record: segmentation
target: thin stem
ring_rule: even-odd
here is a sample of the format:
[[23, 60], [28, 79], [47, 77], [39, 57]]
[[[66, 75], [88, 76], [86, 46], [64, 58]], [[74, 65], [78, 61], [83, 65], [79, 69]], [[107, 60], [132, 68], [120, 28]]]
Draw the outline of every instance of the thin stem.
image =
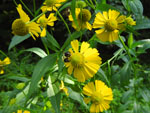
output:
[[109, 62], [110, 62], [120, 54], [123, 50], [122, 47], [114, 56], [101, 65], [101, 67], [105, 65]]
[[93, 3], [92, 0], [90, 0], [90, 2], [95, 9], [95, 7]]
[[34, 15], [31, 11], [24, 3], [22, 0], [20, 0], [20, 1], [29, 13], [34, 17]]
[[6, 58], [7, 56], [4, 52], [0, 50], [0, 54], [1, 52]]
[[85, 1], [91, 8], [95, 10], [95, 6], [92, 5], [86, 0]]
[[33, 7], [34, 13], [35, 15], [36, 9], [36, 4], [35, 0], [33, 0], [33, 5], [34, 9]]
[[16, 1], [17, 0], [13, 0], [14, 4], [17, 6], [18, 5]]
[[40, 17], [48, 11], [44, 11], [46, 12], [43, 12], [30, 21], [30, 22], [28, 23], [33, 22], [39, 18]]
[[64, 23], [67, 29], [69, 34], [71, 35], [71, 32], [68, 26], [68, 25], [62, 16], [59, 12], [58, 10], [57, 13], [60, 17]]

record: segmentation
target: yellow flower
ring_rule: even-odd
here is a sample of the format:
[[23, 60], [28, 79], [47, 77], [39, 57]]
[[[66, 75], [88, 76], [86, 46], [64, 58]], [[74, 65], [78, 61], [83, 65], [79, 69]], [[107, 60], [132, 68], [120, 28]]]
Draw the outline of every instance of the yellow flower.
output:
[[68, 89], [64, 86], [64, 82], [62, 81], [61, 80], [60, 90], [65, 92], [66, 95], [69, 96]]
[[130, 17], [132, 16], [130, 16], [126, 18], [125, 21], [128, 25], [132, 25], [130, 26], [136, 25], [136, 21], [135, 21]]
[[78, 31], [82, 29], [88, 28], [87, 29], [91, 30], [92, 28], [91, 24], [88, 22], [91, 18], [91, 14], [89, 10], [88, 9], [84, 9], [76, 8], [75, 11], [76, 18], [78, 23], [78, 26], [76, 25], [71, 14], [69, 16], [69, 20], [72, 21], [72, 27]]
[[3, 66], [5, 66], [11, 63], [10, 59], [7, 57], [2, 61], [0, 59], [0, 74], [4, 74]]
[[112, 10], [110, 10], [107, 12], [104, 11], [102, 15], [99, 11], [96, 15], [96, 17], [93, 24], [93, 28], [100, 28], [100, 29], [95, 31], [97, 36], [100, 40], [105, 42], [106, 41], [112, 42], [118, 39], [118, 34], [120, 29], [123, 30], [124, 28], [124, 22], [126, 17], [122, 15], [120, 17], [120, 13], [118, 11]]
[[65, 2], [67, 0], [45, 0], [45, 3], [44, 1], [42, 8], [41, 6], [41, 10], [44, 12], [47, 11], [53, 11], [51, 10], [57, 11], [57, 8], [61, 6], [61, 3]]
[[103, 82], [99, 80], [95, 80], [95, 84], [94, 86], [94, 82], [91, 82], [84, 86], [83, 89], [83, 94], [87, 95], [89, 97], [84, 98], [85, 103], [88, 104], [91, 100], [92, 102], [92, 104], [90, 108], [90, 112], [92, 113], [96, 113], [103, 112], [105, 110], [109, 109], [110, 107], [109, 105], [110, 103], [113, 99], [112, 89], [107, 87], [104, 82]]
[[45, 37], [46, 35], [46, 29], [47, 25], [52, 26], [54, 26], [54, 21], [56, 21], [57, 20], [55, 16], [54, 17], [54, 13], [51, 13], [48, 17], [47, 19], [44, 13], [38, 20], [37, 21], [37, 22], [43, 29], [40, 35], [42, 36], [40, 37]]
[[17, 110], [17, 113], [30, 113], [30, 111], [26, 110], [23, 112], [21, 111], [23, 110]]
[[78, 40], [75, 40], [71, 42], [71, 44], [72, 48], [69, 49], [69, 53], [71, 54], [65, 54], [66, 57], [67, 55], [67, 60], [64, 59], [66, 67], [68, 67], [68, 73], [71, 74], [72, 74], [73, 72], [75, 79], [76, 77], [79, 82], [83, 82], [88, 79], [94, 76], [97, 72], [100, 67], [101, 61], [101, 57], [100, 59], [99, 54], [96, 48], [92, 48], [88, 47], [91, 46], [86, 42], [82, 42], [80, 49], [79, 51], [79, 44]]
[[39, 25], [34, 22], [31, 22], [29, 17], [23, 10], [21, 5], [20, 3], [17, 7], [17, 10], [20, 16], [20, 18], [13, 21], [12, 26], [12, 33], [15, 35], [23, 36], [29, 33], [33, 38], [34, 40], [37, 39], [33, 36], [35, 35], [37, 38], [39, 35], [38, 33], [42, 32], [41, 31], [40, 27], [39, 26]]

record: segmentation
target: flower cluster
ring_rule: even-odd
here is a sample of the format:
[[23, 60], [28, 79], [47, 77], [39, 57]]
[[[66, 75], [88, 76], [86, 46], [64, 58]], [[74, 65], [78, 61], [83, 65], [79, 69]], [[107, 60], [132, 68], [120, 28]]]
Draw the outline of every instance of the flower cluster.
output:
[[[81, 82], [84, 84], [82, 92], [84, 95], [84, 102], [87, 104], [91, 104], [90, 109], [90, 113], [97, 113], [102, 112], [110, 108], [110, 104], [113, 99], [112, 89], [108, 87], [105, 83], [100, 80], [95, 80], [100, 78], [94, 77], [100, 69], [102, 63], [102, 59], [98, 50], [98, 49], [90, 47], [90, 43], [84, 41], [80, 43], [82, 35], [79, 41], [73, 37], [73, 38], [69, 35], [71, 39], [66, 41], [70, 41], [70, 46], [69, 43], [64, 51], [61, 47], [60, 52], [65, 51], [64, 56], [64, 68], [67, 69], [66, 73], [74, 76], [76, 82]], [[100, 40], [104, 42], [111, 42], [118, 40], [120, 32], [126, 31], [126, 28], [130, 26], [136, 25], [136, 22], [129, 15], [128, 17], [115, 10], [109, 9], [108, 11], [98, 12], [93, 16], [90, 8], [86, 8], [86, 2], [80, 0], [76, 2], [75, 15], [73, 15], [71, 11], [67, 16], [68, 20], [72, 22], [72, 26], [77, 32], [81, 32], [86, 29], [92, 32], [93, 27], [95, 30], [95, 36]], [[68, 0], [45, 0], [42, 5], [40, 9], [42, 13], [36, 17], [30, 20], [29, 16], [25, 13], [20, 3], [17, 7], [17, 10], [19, 14], [20, 18], [13, 21], [12, 26], [12, 33], [15, 35], [24, 36], [28, 34], [32, 36], [35, 41], [37, 37], [46, 37], [48, 32], [48, 26], [53, 27], [56, 20], [60, 20], [56, 17], [58, 14], [66, 26], [67, 29], [71, 35], [68, 25], [64, 18], [60, 14], [58, 8], [60, 8], [62, 4]], [[0, 74], [4, 73], [2, 66], [10, 64], [9, 58], [7, 58], [2, 61], [0, 59]], [[68, 92], [69, 88], [65, 87], [64, 83], [65, 82], [61, 81], [59, 91], [63, 91], [68, 96], [70, 96]], [[24, 88], [24, 84], [19, 84], [20, 87], [16, 89], [22, 89], [22, 85]], [[17, 113], [22, 113], [22, 110], [18, 110]], [[24, 113], [30, 113], [29, 111], [25, 110]], [[41, 77], [41, 83], [43, 80]], [[49, 50], [46, 48], [47, 52]], [[87, 84], [83, 83], [86, 82]]]
[[11, 63], [10, 59], [7, 57], [3, 60], [4, 61], [0, 60], [0, 74], [4, 74], [4, 72], [3, 67]]
[[34, 37], [39, 37], [39, 33], [41, 37], [45, 37], [46, 35], [46, 31], [47, 25], [52, 27], [53, 25], [54, 27], [54, 23], [57, 19], [55, 15], [55, 13], [50, 13], [48, 17], [48, 19], [45, 14], [48, 11], [57, 11], [57, 8], [61, 6], [61, 3], [65, 2], [67, 0], [45, 0], [45, 2], [44, 2], [42, 7], [41, 8], [41, 9], [43, 13], [38, 19], [37, 22], [33, 22], [38, 18], [34, 18], [33, 20], [30, 20], [29, 16], [26, 14], [22, 8], [21, 4], [20, 3], [17, 7], [17, 10], [20, 16], [21, 17], [13, 21], [12, 26], [12, 32], [14, 35], [23, 36], [28, 34], [28, 33], [32, 36], [35, 41], [37, 39]]

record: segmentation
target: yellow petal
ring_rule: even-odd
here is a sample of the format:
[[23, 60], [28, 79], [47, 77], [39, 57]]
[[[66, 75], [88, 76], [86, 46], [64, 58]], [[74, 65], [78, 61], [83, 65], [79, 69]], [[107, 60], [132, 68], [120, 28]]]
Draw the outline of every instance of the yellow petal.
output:
[[80, 52], [82, 53], [86, 52], [90, 45], [86, 42], [82, 42]]
[[88, 84], [83, 87], [83, 94], [88, 95], [86, 96], [91, 96], [95, 90], [95, 87], [93, 82], [89, 82]]
[[100, 29], [95, 31], [97, 33], [95, 34], [100, 34], [106, 30], [104, 29]]
[[30, 111], [26, 110], [22, 113], [30, 113]]
[[90, 112], [93, 113], [97, 112], [96, 111], [96, 105], [93, 103], [90, 108]]
[[17, 110], [17, 113], [22, 113], [22, 110]]
[[1, 67], [0, 70], [0, 74], [4, 74], [4, 71]]
[[17, 6], [17, 10], [19, 14], [21, 19], [25, 22], [31, 21], [30, 20], [30, 19], [28, 15], [23, 11], [21, 4], [20, 4]]
[[3, 62], [5, 66], [6, 65], [7, 65], [11, 63], [9, 58], [7, 57], [6, 57]]
[[80, 82], [84, 82], [85, 81], [85, 77], [84, 74], [81, 69], [75, 68], [74, 71], [74, 77], [77, 78], [78, 81]]
[[117, 19], [120, 14], [120, 12], [113, 10], [109, 10], [109, 19], [117, 20], [116, 19], [116, 17]]
[[76, 54], [77, 52], [78, 54], [79, 44], [78, 40], [73, 40], [72, 42], [71, 40], [71, 45], [72, 47]]
[[41, 37], [45, 37], [46, 35], [46, 29], [44, 27], [40, 35]]
[[92, 25], [88, 22], [86, 22], [86, 28], [90, 30], [92, 30]]
[[84, 101], [87, 105], [91, 100], [91, 98], [84, 98]]
[[73, 71], [73, 67], [70, 63], [70, 66], [68, 68], [68, 74], [70, 74], [71, 75]]

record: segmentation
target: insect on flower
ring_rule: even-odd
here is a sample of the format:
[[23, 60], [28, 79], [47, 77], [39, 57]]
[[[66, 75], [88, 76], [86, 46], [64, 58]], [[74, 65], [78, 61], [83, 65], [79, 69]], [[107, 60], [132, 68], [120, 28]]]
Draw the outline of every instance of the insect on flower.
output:
[[68, 50], [66, 53], [65, 51], [63, 58], [64, 62], [69, 62], [70, 61], [69, 58], [71, 55], [71, 54]]

